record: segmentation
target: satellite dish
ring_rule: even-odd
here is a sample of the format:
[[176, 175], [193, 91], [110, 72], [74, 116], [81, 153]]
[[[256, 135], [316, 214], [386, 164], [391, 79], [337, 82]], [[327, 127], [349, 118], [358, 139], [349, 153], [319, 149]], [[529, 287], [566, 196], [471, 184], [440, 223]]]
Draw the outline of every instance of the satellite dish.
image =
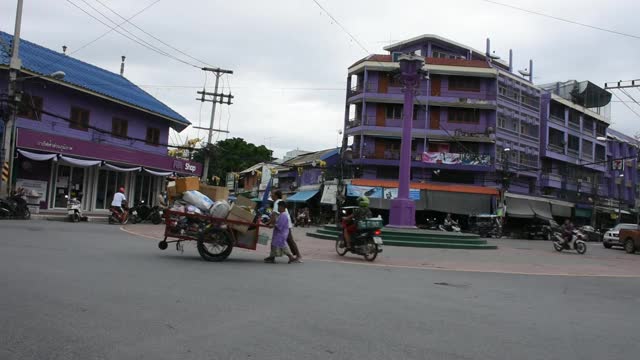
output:
[[530, 71], [527, 71], [529, 70], [525, 68], [524, 70], [518, 70], [519, 73], [523, 76], [529, 76], [531, 75]]

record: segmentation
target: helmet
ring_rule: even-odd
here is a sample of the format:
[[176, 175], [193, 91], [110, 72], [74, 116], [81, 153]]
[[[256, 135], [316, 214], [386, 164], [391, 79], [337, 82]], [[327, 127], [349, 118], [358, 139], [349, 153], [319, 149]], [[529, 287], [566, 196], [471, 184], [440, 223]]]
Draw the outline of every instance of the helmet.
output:
[[370, 203], [368, 197], [364, 196], [360, 196], [357, 200], [360, 207], [368, 207]]
[[118, 192], [124, 193], [125, 191], [124, 187], [120, 187], [118, 190]]

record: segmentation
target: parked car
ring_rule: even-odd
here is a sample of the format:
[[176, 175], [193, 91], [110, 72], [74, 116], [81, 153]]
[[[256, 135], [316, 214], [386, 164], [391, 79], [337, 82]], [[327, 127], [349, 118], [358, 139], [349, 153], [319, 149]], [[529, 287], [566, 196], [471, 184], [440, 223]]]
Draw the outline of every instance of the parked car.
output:
[[538, 220], [526, 226], [525, 231], [525, 235], [527, 239], [534, 239], [553, 240], [553, 234], [560, 231], [560, 225], [556, 221], [552, 220]]
[[637, 226], [632, 229], [621, 229], [619, 233], [619, 240], [620, 238], [623, 245], [624, 249], [627, 253], [632, 254], [639, 250], [640, 250], [640, 230]]
[[603, 237], [602, 233], [599, 231], [593, 228], [592, 226], [587, 225], [579, 228], [578, 230], [585, 235], [586, 242], [587, 241], [593, 241], [598, 242], [602, 241]]
[[638, 225], [634, 224], [625, 223], [621, 223], [610, 229], [605, 232], [603, 239], [603, 246], [606, 248], [610, 248], [613, 246], [623, 246], [623, 244], [620, 240], [619, 232], [623, 229], [634, 230], [638, 228]]

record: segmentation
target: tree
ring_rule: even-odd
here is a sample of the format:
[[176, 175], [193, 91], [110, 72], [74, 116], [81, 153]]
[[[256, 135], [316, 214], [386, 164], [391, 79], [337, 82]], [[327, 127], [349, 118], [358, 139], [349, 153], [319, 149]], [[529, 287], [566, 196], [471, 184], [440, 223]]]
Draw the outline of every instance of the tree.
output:
[[204, 154], [209, 150], [211, 157], [209, 168], [209, 174], [210, 178], [216, 176], [222, 179], [226, 179], [226, 174], [230, 172], [238, 172], [261, 162], [272, 161], [272, 150], [270, 150], [263, 145], [257, 146], [251, 143], [247, 143], [243, 138], [230, 138], [213, 144], [208, 147], [199, 149], [194, 152], [194, 160], [199, 162], [204, 163]]

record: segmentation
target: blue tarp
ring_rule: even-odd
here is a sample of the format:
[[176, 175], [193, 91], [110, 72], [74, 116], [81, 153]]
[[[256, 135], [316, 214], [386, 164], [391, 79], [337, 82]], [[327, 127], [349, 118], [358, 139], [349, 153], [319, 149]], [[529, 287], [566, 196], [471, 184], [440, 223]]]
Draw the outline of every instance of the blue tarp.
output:
[[306, 202], [318, 193], [318, 190], [314, 190], [310, 191], [301, 191], [291, 196], [287, 197], [286, 202]]

